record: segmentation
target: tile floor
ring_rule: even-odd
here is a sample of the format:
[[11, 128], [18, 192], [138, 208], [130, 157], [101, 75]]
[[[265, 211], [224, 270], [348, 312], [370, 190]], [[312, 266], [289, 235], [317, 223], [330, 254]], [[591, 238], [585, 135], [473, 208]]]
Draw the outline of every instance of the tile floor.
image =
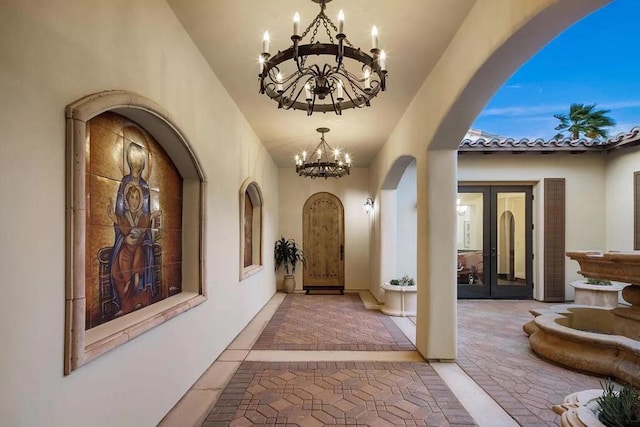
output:
[[277, 425], [288, 426], [353, 425], [388, 426], [401, 425], [444, 426], [535, 426], [558, 425], [559, 419], [549, 408], [571, 392], [589, 388], [599, 388], [600, 379], [560, 368], [540, 359], [531, 352], [521, 326], [531, 319], [528, 309], [545, 305], [534, 301], [459, 301], [458, 306], [459, 357], [455, 363], [426, 363], [415, 350], [415, 319], [388, 317], [378, 311], [369, 293], [337, 295], [292, 295], [276, 294], [272, 299], [164, 419], [160, 426], [219, 426]]

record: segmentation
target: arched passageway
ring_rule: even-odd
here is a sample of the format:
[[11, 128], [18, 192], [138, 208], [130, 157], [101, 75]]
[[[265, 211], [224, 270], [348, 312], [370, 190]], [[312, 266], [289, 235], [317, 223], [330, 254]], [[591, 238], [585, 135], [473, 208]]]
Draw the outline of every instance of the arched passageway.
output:
[[[477, 2], [451, 44], [421, 88], [372, 165], [372, 186], [382, 193], [386, 176], [400, 155], [412, 154], [416, 160], [418, 220], [417, 231], [417, 273], [418, 293], [417, 348], [428, 359], [451, 360], [456, 358], [457, 323], [455, 278], [456, 274], [456, 238], [457, 147], [466, 130], [490, 97], [514, 71], [557, 34], [591, 11], [606, 4], [607, 0], [593, 0], [581, 2], [511, 2], [507, 5], [493, 0], [482, 0]], [[485, 37], [478, 37], [479, 28], [492, 27], [491, 34], [485, 33]]]

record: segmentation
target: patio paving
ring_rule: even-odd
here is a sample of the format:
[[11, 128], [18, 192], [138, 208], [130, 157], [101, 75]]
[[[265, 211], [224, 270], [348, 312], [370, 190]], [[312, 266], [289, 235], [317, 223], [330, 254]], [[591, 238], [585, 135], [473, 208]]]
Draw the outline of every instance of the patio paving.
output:
[[366, 310], [358, 294], [332, 295], [312, 295], [290, 294], [282, 303], [254, 346], [253, 350], [339, 350], [362, 351], [382, 351], [415, 350], [414, 346], [389, 317], [376, 310]]
[[565, 396], [574, 392], [587, 389], [599, 389], [601, 378], [566, 369], [542, 359], [531, 350], [527, 337], [521, 327], [534, 317], [527, 311], [532, 308], [554, 305], [535, 301], [475, 300], [458, 301], [458, 353], [457, 364], [522, 426], [559, 426], [559, 417], [550, 410], [552, 405], [560, 403]]
[[473, 420], [433, 369], [425, 363], [361, 362], [304, 362], [286, 363], [244, 362], [240, 367], [204, 423], [205, 427], [220, 426], [280, 425], [314, 426], [331, 425], [405, 426], [475, 426]]
[[[396, 425], [425, 426], [467, 426], [476, 424], [464, 405], [477, 416], [479, 397], [459, 395], [462, 403], [447, 385], [461, 380], [448, 378], [446, 383], [427, 362], [400, 361], [393, 356], [415, 349], [391, 319], [375, 310], [366, 310], [358, 295], [296, 295], [286, 296], [253, 346], [247, 347], [239, 366], [205, 418], [203, 426], [228, 426], [271, 425], [296, 426], [349, 425], [389, 426]], [[534, 301], [467, 300], [458, 302], [458, 358], [453, 366], [467, 381], [472, 380], [486, 392], [488, 402], [507, 417], [498, 424], [489, 407], [480, 406], [481, 425], [557, 426], [560, 420], [550, 409], [571, 392], [600, 387], [600, 378], [562, 368], [541, 359], [531, 351], [521, 326], [532, 318], [527, 310], [547, 305]], [[340, 361], [355, 360], [344, 355], [381, 355], [383, 361]], [[303, 350], [287, 353], [281, 350]]]

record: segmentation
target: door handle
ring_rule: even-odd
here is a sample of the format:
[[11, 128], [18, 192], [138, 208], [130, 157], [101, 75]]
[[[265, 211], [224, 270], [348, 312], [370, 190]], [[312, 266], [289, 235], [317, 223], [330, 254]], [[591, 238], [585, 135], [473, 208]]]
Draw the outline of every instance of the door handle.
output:
[[340, 260], [342, 261], [344, 258], [344, 245], [341, 244], [340, 247]]
[[491, 248], [491, 256], [495, 256], [493, 257], [497, 256], [496, 249], [497, 248]]

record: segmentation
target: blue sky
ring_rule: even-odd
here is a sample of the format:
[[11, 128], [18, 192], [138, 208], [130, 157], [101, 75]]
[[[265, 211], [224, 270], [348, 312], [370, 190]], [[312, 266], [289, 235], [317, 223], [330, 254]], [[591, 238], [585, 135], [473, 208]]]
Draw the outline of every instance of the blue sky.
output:
[[559, 121], [552, 115], [568, 112], [570, 103], [597, 104], [597, 109], [611, 110], [608, 115], [617, 122], [614, 128], [609, 129], [609, 136], [640, 126], [640, 32], [637, 27], [640, 14], [640, 0], [615, 0], [610, 4], [587, 16], [559, 35], [520, 68], [493, 97], [473, 123], [472, 128], [507, 137], [522, 138], [551, 138], [558, 132], [553, 129]]

